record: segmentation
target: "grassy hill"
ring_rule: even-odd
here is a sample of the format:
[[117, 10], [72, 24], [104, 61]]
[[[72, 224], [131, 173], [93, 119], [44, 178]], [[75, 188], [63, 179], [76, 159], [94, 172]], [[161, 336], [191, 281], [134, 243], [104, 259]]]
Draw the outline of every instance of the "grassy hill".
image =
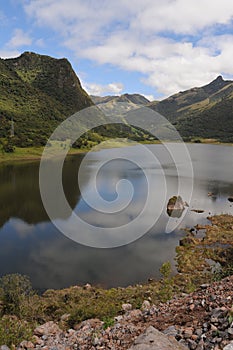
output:
[[199, 88], [193, 88], [187, 91], [181, 92], [159, 102], [153, 102], [148, 105], [149, 107], [165, 116], [177, 129], [185, 139], [202, 138], [211, 138], [224, 142], [233, 142], [233, 81], [226, 81], [220, 76], [209, 84]]
[[[100, 108], [104, 120], [104, 114], [118, 117], [121, 123], [101, 127], [85, 134], [74, 146], [79, 148], [90, 146], [110, 137], [117, 137], [130, 138], [137, 141], [151, 139], [151, 135], [144, 131], [127, 125], [124, 118], [124, 114], [136, 108], [146, 106], [164, 115], [177, 129], [186, 140], [191, 140], [199, 138], [211, 138], [224, 142], [233, 142], [233, 84], [231, 80], [226, 81], [220, 76], [207, 85], [190, 89], [186, 91], [180, 92], [161, 101], [149, 102], [144, 96], [137, 94], [126, 94], [119, 96], [108, 96], [104, 97], [94, 96], [89, 97], [82, 87], [79, 80], [67, 59], [58, 59], [25, 51], [21, 56], [11, 59], [0, 59], [0, 142], [7, 142], [19, 147], [42, 146], [46, 144], [47, 139], [58, 124], [76, 112], [95, 104]], [[10, 139], [12, 120], [14, 124], [14, 137]]]
[[[93, 101], [83, 89], [78, 78], [73, 70], [71, 65], [66, 58], [56, 59], [48, 56], [36, 54], [31, 52], [25, 52], [21, 56], [11, 59], [0, 59], [0, 140], [3, 144], [7, 143], [8, 151], [13, 149], [8, 147], [9, 142], [13, 146], [25, 147], [45, 145], [48, 138], [56, 127], [69, 116], [87, 107], [94, 105]], [[87, 147], [100, 142], [110, 137], [128, 137], [135, 140], [140, 140], [146, 138], [143, 132], [130, 127], [122, 120], [122, 125], [116, 124], [103, 126], [88, 132], [79, 139], [73, 146], [78, 148]], [[142, 96], [136, 94], [134, 95], [124, 95], [124, 97], [119, 98], [119, 102], [126, 102], [131, 104], [135, 109], [136, 103], [149, 102]], [[14, 137], [10, 138], [12, 122], [14, 122]], [[105, 121], [103, 111], [97, 115]], [[80, 120], [78, 125], [83, 132], [83, 126]]]
[[0, 138], [5, 138], [10, 135], [11, 121], [13, 118], [15, 134], [13, 141], [15, 145], [24, 147], [28, 146], [45, 144], [47, 138], [55, 127], [62, 121], [74, 113], [93, 104], [86, 92], [82, 89], [81, 85], [70, 64], [66, 59], [57, 59], [28, 52], [26, 52], [17, 58], [4, 60], [0, 59], [0, 134]]

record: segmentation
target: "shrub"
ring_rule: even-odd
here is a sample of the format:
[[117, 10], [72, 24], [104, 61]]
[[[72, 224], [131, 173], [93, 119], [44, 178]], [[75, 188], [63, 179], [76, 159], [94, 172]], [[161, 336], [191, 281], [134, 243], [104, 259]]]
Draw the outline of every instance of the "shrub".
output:
[[172, 277], [171, 276], [171, 266], [170, 262], [166, 262], [161, 266], [160, 270], [160, 274], [161, 273], [163, 277], [161, 281], [161, 286], [159, 291], [158, 294], [159, 299], [163, 302], [165, 302], [170, 299], [172, 298], [173, 293], [174, 281]]
[[28, 309], [30, 295], [31, 297], [33, 293], [31, 283], [28, 277], [18, 274], [13, 274], [4, 276], [0, 279], [1, 297], [3, 304], [3, 308], [2, 310], [3, 314], [12, 314], [21, 317], [23, 314], [25, 309]]
[[20, 321], [17, 317], [11, 316], [4, 316], [0, 321], [0, 344], [4, 344], [8, 346], [13, 348], [14, 345], [18, 345], [21, 341], [26, 340], [30, 340], [32, 336], [32, 331], [29, 325], [24, 321]]

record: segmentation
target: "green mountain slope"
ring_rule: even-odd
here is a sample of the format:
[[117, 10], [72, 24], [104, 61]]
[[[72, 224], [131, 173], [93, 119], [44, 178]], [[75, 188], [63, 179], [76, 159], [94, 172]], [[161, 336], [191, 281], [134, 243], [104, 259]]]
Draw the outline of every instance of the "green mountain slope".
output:
[[109, 96], [103, 97], [93, 96], [89, 97], [82, 87], [79, 80], [67, 59], [58, 59], [25, 51], [19, 58], [0, 60], [0, 141], [9, 138], [11, 133], [12, 121], [14, 122], [14, 137], [10, 139], [14, 145], [23, 147], [44, 145], [50, 135], [57, 125], [74, 113], [92, 105], [95, 103], [101, 110], [98, 115], [104, 120], [104, 115], [117, 116], [122, 123], [103, 126], [84, 135], [75, 145], [76, 147], [87, 146], [88, 142], [92, 144], [109, 137], [126, 137], [136, 140], [144, 140], [151, 139], [150, 135], [142, 130], [131, 127], [125, 121], [124, 115], [130, 111], [141, 107], [146, 106], [162, 114], [173, 124], [184, 138], [188, 140], [199, 138], [213, 138], [225, 142], [233, 142], [233, 81], [226, 81], [220, 76], [207, 85], [190, 89], [186, 91], [180, 92], [161, 101], [149, 102], [144, 96], [137, 94], [126, 94], [119, 96]]
[[45, 144], [45, 140], [59, 123], [74, 113], [93, 104], [86, 92], [82, 88], [80, 82], [73, 70], [69, 62], [65, 59], [58, 59], [27, 52], [14, 59], [0, 60], [0, 138], [6, 137], [10, 134], [11, 121], [13, 118], [15, 131], [14, 144], [21, 146], [39, 145]]
[[[45, 145], [48, 138], [56, 127], [59, 124], [68, 117], [81, 110], [94, 104], [88, 94], [83, 90], [79, 80], [67, 59], [57, 59], [47, 56], [37, 54], [30, 52], [25, 52], [20, 57], [4, 60], [0, 58], [0, 141], [8, 139], [11, 133], [12, 121], [14, 122], [14, 136], [9, 140], [14, 145], [24, 147]], [[110, 137], [128, 137], [135, 140], [147, 138], [147, 136], [141, 131], [127, 125], [122, 118], [122, 123], [102, 126], [86, 133], [74, 144], [74, 147], [90, 146]], [[141, 104], [148, 101], [142, 96], [136, 94], [134, 95], [125, 95], [119, 98], [119, 102], [128, 102], [134, 106], [136, 101]], [[93, 113], [104, 122], [106, 121], [104, 114], [96, 109]], [[82, 123], [81, 118], [76, 126], [82, 131], [87, 130]], [[63, 135], [67, 135], [66, 129]]]
[[223, 142], [233, 142], [233, 81], [226, 81], [220, 76], [209, 84], [199, 88], [193, 88], [187, 91], [181, 92], [161, 101], [152, 102], [147, 106], [160, 113], [168, 119], [175, 126], [182, 136], [188, 139], [197, 138], [213, 138]]

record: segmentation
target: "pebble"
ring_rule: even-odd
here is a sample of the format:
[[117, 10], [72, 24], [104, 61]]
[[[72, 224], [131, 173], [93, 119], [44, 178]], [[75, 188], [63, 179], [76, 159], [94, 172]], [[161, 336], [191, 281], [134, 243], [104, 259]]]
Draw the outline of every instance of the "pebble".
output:
[[226, 346], [222, 349], [224, 350], [233, 350], [233, 342], [231, 343], [230, 343]]
[[126, 312], [130, 310], [132, 310], [132, 305], [128, 303], [124, 303], [126, 304], [122, 304], [122, 310]]

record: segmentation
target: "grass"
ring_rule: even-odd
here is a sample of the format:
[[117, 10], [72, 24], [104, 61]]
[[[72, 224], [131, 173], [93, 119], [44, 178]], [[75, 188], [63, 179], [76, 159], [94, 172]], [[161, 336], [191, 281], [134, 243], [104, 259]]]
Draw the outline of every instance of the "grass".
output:
[[[15, 147], [15, 152], [11, 153], [6, 153], [0, 152], [0, 163], [8, 162], [23, 161], [29, 161], [40, 160], [42, 154], [45, 147], [27, 147], [25, 148]], [[137, 144], [137, 142], [129, 140], [125, 138], [123, 139], [113, 139], [107, 140], [98, 145], [93, 143], [90, 141], [87, 146], [79, 149], [75, 148], [71, 148], [68, 153], [72, 155], [88, 152], [94, 146], [96, 151], [103, 149], [106, 149], [124, 147], [133, 146]], [[212, 144], [229, 146], [233, 146], [233, 143], [222, 143], [214, 139], [197, 139], [203, 144]], [[64, 148], [65, 144], [67, 148], [69, 141], [58, 142], [54, 141], [52, 149], [56, 152], [60, 147], [62, 143]], [[158, 139], [154, 141], [143, 141], [139, 143], [143, 144], [162, 144]], [[186, 143], [196, 143], [194, 138], [193, 141]]]

